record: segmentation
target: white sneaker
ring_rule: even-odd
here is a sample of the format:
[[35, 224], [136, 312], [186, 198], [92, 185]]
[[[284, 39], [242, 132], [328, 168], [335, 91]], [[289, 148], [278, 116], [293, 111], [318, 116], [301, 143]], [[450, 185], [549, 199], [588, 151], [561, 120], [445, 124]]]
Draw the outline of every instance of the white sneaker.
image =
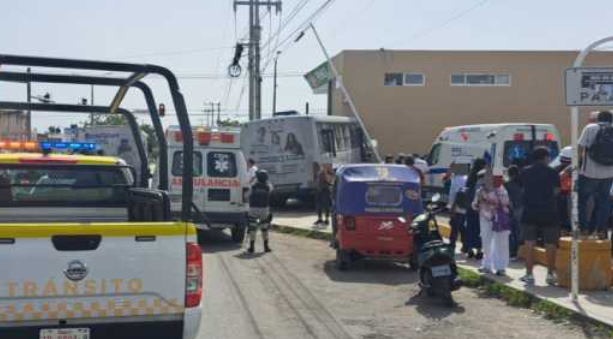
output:
[[534, 284], [535, 280], [533, 274], [527, 274], [520, 278], [520, 282], [521, 281], [527, 284], [532, 285]]

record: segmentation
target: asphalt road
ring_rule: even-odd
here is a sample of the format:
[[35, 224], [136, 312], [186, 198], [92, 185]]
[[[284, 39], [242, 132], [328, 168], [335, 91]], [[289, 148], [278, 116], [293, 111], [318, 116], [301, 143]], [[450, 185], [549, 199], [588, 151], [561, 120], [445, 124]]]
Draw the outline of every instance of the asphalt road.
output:
[[227, 234], [210, 232], [203, 245], [206, 265], [203, 321], [199, 337], [203, 339], [367, 339], [426, 338], [431, 339], [468, 338], [473, 339], [516, 338], [563, 339], [590, 337], [571, 325], [555, 324], [528, 311], [507, 306], [501, 301], [485, 297], [473, 290], [463, 289], [454, 294], [459, 305], [453, 309], [444, 308], [436, 301], [417, 295], [416, 275], [403, 266], [381, 262], [370, 262], [359, 265], [347, 272], [338, 272], [334, 267], [334, 253], [325, 242], [278, 234], [272, 234], [273, 253], [248, 255], [239, 247], [232, 244]]

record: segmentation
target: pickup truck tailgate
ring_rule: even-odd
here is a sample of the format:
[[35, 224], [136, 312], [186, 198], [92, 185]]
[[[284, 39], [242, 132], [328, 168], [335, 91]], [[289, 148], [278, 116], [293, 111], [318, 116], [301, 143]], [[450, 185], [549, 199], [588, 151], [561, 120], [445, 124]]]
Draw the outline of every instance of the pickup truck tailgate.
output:
[[0, 324], [34, 321], [45, 321], [80, 319], [96, 322], [96, 318], [151, 317], [180, 315], [184, 312], [185, 299], [186, 267], [177, 263], [186, 263], [186, 243], [195, 233], [192, 224], [167, 222], [163, 223], [92, 223], [70, 224], [0, 224], [0, 266], [4, 272], [0, 277]]

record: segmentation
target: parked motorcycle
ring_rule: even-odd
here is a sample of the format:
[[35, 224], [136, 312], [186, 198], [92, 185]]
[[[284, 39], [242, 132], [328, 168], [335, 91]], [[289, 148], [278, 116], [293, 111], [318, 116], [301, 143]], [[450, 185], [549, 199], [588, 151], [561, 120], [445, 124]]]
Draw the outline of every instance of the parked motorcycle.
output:
[[458, 290], [462, 285], [462, 281], [458, 278], [457, 267], [452, 246], [444, 242], [440, 234], [436, 218], [436, 214], [443, 210], [439, 203], [441, 196], [437, 194], [432, 198], [432, 202], [426, 206], [424, 213], [417, 216], [413, 221], [411, 225], [415, 250], [413, 260], [419, 270], [420, 284], [421, 292], [425, 292], [429, 297], [440, 297], [446, 306], [451, 307], [455, 305], [452, 294], [452, 292]]

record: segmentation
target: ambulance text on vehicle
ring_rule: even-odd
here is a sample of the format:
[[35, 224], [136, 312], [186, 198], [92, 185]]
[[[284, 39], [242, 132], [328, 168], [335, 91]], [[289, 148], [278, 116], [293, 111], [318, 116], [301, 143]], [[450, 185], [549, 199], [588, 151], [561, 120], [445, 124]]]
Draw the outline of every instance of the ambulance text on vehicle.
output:
[[[200, 229], [204, 229], [209, 226], [216, 229], [230, 228], [234, 242], [242, 242], [247, 225], [247, 218], [248, 204], [246, 200], [248, 189], [248, 184], [246, 162], [240, 147], [240, 130], [235, 128], [223, 128], [193, 127], [194, 145], [194, 191], [193, 202], [207, 219], [208, 225], [200, 222], [196, 225]], [[182, 183], [181, 179], [183, 167], [182, 162], [182, 145], [184, 141], [181, 133], [178, 127], [170, 126], [167, 131], [167, 135], [169, 155], [169, 165], [171, 206], [173, 213], [180, 213], [181, 207]]]

